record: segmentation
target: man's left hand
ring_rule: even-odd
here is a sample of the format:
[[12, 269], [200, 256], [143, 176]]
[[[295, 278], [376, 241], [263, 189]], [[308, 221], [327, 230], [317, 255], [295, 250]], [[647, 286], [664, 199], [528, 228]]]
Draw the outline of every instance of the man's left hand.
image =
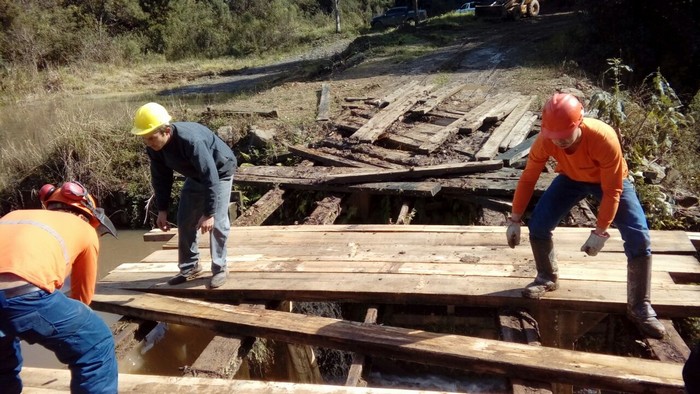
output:
[[598, 234], [596, 230], [592, 230], [590, 234], [588, 239], [581, 248], [581, 251], [583, 251], [590, 256], [596, 256], [600, 251], [603, 247], [605, 242], [609, 238], [609, 234], [607, 232], [603, 232], [602, 235]]
[[212, 230], [214, 223], [214, 218], [211, 216], [202, 216], [199, 220], [199, 221], [197, 225], [197, 229], [201, 230], [202, 235], [203, 234], [207, 232]]

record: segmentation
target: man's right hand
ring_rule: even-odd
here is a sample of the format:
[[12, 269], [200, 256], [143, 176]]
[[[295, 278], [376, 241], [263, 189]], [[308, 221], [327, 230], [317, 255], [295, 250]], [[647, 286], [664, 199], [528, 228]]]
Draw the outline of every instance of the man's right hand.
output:
[[167, 219], [167, 211], [159, 211], [158, 214], [156, 221], [156, 226], [161, 230], [165, 232], [169, 231], [170, 228]]
[[514, 248], [515, 246], [520, 244], [521, 228], [521, 221], [516, 221], [510, 220], [507, 230], [506, 234], [509, 247]]

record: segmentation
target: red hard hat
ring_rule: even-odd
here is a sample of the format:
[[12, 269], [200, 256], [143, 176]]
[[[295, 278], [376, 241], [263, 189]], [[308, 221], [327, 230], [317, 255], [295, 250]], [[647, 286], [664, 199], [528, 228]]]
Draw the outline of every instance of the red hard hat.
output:
[[571, 136], [574, 131], [578, 128], [583, 118], [583, 106], [576, 97], [570, 94], [557, 93], [545, 104], [542, 114], [541, 132], [544, 137], [552, 139], [565, 139]]
[[44, 208], [51, 209], [66, 207], [84, 215], [89, 219], [89, 223], [102, 235], [108, 232], [116, 237], [116, 231], [110, 219], [104, 215], [104, 210], [97, 207], [95, 200], [87, 191], [83, 185], [77, 182], [65, 182], [59, 189], [50, 184], [43, 185], [39, 192], [39, 198]]

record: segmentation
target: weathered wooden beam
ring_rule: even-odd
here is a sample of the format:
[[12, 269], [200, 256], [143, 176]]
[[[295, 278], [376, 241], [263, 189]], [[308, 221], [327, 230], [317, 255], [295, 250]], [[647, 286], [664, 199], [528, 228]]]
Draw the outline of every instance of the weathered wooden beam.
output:
[[330, 166], [366, 168], [382, 168], [377, 166], [370, 164], [348, 159], [327, 153], [316, 149], [300, 146], [288, 146], [288, 150], [298, 156]]
[[526, 112], [519, 120], [509, 133], [499, 145], [499, 150], [503, 151], [514, 148], [526, 139], [530, 132], [538, 117], [539, 116], [527, 110]]
[[412, 109], [411, 112], [422, 115], [424, 115], [431, 111], [447, 98], [461, 91], [465, 86], [463, 83], [459, 82], [445, 85], [430, 94], [428, 98], [419, 105]]
[[316, 202], [317, 206], [314, 210], [304, 221], [304, 225], [326, 225], [333, 224], [342, 211], [341, 203], [342, 201], [342, 196], [329, 196], [320, 201]]
[[508, 343], [499, 341], [394, 327], [370, 325], [335, 319], [311, 316], [302, 316], [281, 312], [254, 309], [100, 287], [93, 301], [94, 309], [138, 317], [158, 315], [157, 320], [206, 328], [235, 335], [254, 335], [280, 341], [355, 351], [367, 354], [472, 371], [569, 384], [581, 384], [587, 387], [634, 392], [680, 390], [684, 387], [681, 375], [682, 365], [655, 361]]
[[403, 96], [402, 96], [382, 109], [363, 126], [354, 133], [350, 138], [363, 142], [373, 142], [380, 138], [385, 131], [418, 101], [421, 95], [425, 91], [430, 91], [433, 85], [425, 86], [416, 85], [404, 90]]
[[465, 174], [497, 170], [502, 167], [502, 161], [493, 161], [473, 162], [453, 164], [445, 164], [429, 166], [416, 167], [405, 170], [378, 170], [371, 172], [328, 175], [318, 181], [327, 184], [350, 183], [391, 181], [420, 178], [435, 176], [441, 176], [461, 174]]
[[[498, 314], [501, 338], [505, 341], [509, 342], [527, 344], [533, 346], [541, 346], [539, 339], [539, 329], [534, 319], [528, 313], [523, 310], [501, 309]], [[534, 381], [527, 379], [517, 379], [511, 379], [513, 394], [552, 394], [551, 383]]]
[[274, 188], [265, 194], [232, 223], [232, 226], [254, 226], [263, 224], [267, 218], [271, 215], [284, 203], [284, 190], [279, 188]]
[[691, 350], [676, 329], [672, 321], [667, 319], [660, 319], [660, 321], [664, 326], [667, 333], [664, 338], [660, 340], [651, 338], [645, 338], [644, 340], [648, 346], [655, 358], [661, 361], [668, 362], [679, 363], [684, 364], [690, 355]]
[[535, 96], [529, 96], [518, 101], [515, 108], [496, 129], [493, 130], [488, 138], [478, 151], [475, 156], [477, 160], [484, 160], [491, 159], [498, 153], [501, 142], [506, 138], [534, 100]]
[[[355, 386], [366, 387], [367, 384], [362, 377], [364, 365], [366, 357], [364, 354], [354, 352], [352, 356], [352, 361], [345, 384], [345, 386]], [[378, 309], [375, 307], [368, 307], [364, 320], [364, 324], [376, 324], [378, 315]]]
[[518, 145], [513, 148], [494, 157], [494, 160], [503, 160], [505, 166], [511, 166], [511, 164], [524, 157], [528, 155], [531, 147], [538, 135], [538, 134], [532, 136]]

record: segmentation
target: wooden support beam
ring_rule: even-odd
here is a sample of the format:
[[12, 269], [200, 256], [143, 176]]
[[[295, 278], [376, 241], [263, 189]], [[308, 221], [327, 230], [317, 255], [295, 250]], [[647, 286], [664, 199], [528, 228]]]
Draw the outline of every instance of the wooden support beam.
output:
[[408, 361], [473, 371], [576, 385], [581, 384], [593, 388], [637, 392], [681, 390], [684, 386], [681, 375], [682, 365], [648, 360], [507, 343], [500, 341], [393, 327], [370, 325], [335, 319], [311, 316], [299, 316], [283, 312], [260, 310], [150, 294], [100, 287], [93, 301], [94, 309], [136, 317], [157, 316], [156, 320], [205, 328], [236, 335], [254, 335], [280, 341], [335, 348]]
[[239, 217], [232, 223], [232, 227], [247, 226], [254, 226], [263, 224], [267, 218], [279, 208], [284, 202], [284, 190], [279, 188], [274, 188], [261, 197], [258, 201], [249, 208]]
[[155, 321], [145, 321], [138, 319], [131, 319], [127, 317], [123, 317], [119, 320], [111, 325], [111, 329], [115, 344], [115, 353], [117, 360], [121, 360], [131, 352], [146, 336], [157, 324]]
[[[539, 327], [533, 317], [523, 310], [501, 309], [498, 314], [499, 316], [499, 324], [501, 336], [503, 340], [509, 342], [527, 344], [533, 346], [541, 346], [539, 339]], [[552, 387], [551, 383], [531, 380], [527, 379], [517, 379], [511, 379], [513, 394], [552, 394]]]
[[328, 175], [320, 180], [321, 183], [331, 183], [335, 184], [369, 182], [394, 181], [405, 179], [412, 179], [429, 177], [434, 176], [459, 175], [480, 172], [492, 171], [502, 168], [503, 162], [496, 160], [491, 161], [473, 162], [416, 167], [405, 170], [378, 170], [369, 172]]
[[317, 206], [311, 214], [304, 221], [304, 225], [326, 225], [333, 224], [342, 211], [341, 203], [342, 201], [342, 196], [329, 196], [320, 201], [316, 202]]
[[[366, 356], [363, 354], [354, 352], [352, 356], [352, 361], [345, 384], [345, 386], [355, 386], [366, 387], [367, 384], [362, 377]], [[378, 309], [375, 307], [369, 307], [367, 310], [364, 320], [364, 324], [376, 324], [378, 315]]]
[[288, 150], [298, 156], [330, 166], [366, 168], [381, 168], [381, 167], [370, 164], [357, 161], [330, 154], [316, 149], [299, 146], [288, 146]]
[[[292, 343], [287, 342], [287, 348], [288, 354], [291, 361], [291, 365], [292, 371], [291, 375], [301, 383], [306, 383], [323, 384], [324, 381], [321, 375], [315, 354], [312, 347], [308, 345]], [[282, 301], [277, 310], [288, 313], [292, 313], [293, 305], [291, 301]]]
[[664, 326], [667, 333], [663, 339], [659, 340], [651, 338], [646, 338], [644, 339], [647, 345], [656, 359], [666, 362], [679, 363], [684, 364], [690, 355], [691, 350], [677, 331], [672, 321], [667, 319], [661, 319], [659, 320]]
[[414, 108], [411, 112], [421, 115], [424, 115], [430, 112], [446, 99], [461, 91], [465, 86], [463, 83], [459, 82], [445, 85], [430, 94], [428, 98]]

